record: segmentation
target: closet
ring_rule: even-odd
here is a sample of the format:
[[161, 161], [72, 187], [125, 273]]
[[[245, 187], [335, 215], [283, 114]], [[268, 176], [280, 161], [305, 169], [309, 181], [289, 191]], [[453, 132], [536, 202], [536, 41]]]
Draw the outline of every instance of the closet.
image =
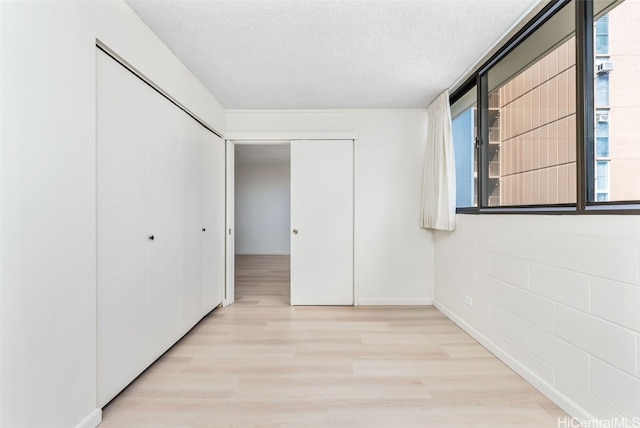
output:
[[97, 387], [98, 406], [102, 407], [195, 325], [205, 315], [222, 302], [224, 275], [224, 144], [221, 139], [98, 48], [97, 53], [97, 287]]

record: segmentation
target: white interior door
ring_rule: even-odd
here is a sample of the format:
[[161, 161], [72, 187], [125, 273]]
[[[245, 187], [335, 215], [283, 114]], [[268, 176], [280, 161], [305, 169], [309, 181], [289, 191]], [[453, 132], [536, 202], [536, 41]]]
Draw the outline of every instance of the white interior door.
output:
[[203, 151], [204, 155], [202, 160], [204, 173], [204, 226], [206, 230], [204, 237], [204, 271], [203, 312], [206, 314], [221, 303], [224, 292], [225, 280], [225, 143], [221, 138], [210, 132], [206, 131]]
[[310, 141], [291, 141], [291, 305], [353, 305], [353, 140], [308, 140]]
[[226, 144], [226, 234], [226, 287], [225, 292], [224, 305], [228, 305], [233, 303], [235, 299], [235, 146], [232, 141], [227, 141]]
[[146, 118], [148, 87], [124, 68], [99, 50], [97, 56], [97, 299], [97, 401], [99, 406], [103, 406], [147, 366], [153, 359], [149, 352], [147, 288], [147, 139], [147, 123], [139, 118]]

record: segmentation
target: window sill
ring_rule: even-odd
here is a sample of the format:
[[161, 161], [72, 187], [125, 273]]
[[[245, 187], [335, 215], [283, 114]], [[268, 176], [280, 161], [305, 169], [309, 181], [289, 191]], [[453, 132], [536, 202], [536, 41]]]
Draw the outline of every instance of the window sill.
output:
[[588, 205], [584, 210], [578, 210], [575, 205], [535, 206], [501, 207], [488, 207], [480, 208], [476, 207], [456, 208], [456, 214], [469, 214], [473, 215], [492, 214], [505, 214], [536, 215], [640, 215], [640, 202], [631, 202], [627, 203], [613, 202], [601, 202]]

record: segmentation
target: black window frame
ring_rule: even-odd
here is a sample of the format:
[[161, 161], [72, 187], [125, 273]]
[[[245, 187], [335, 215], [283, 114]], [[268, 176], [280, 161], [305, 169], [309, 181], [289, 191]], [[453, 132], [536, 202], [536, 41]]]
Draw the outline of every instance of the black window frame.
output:
[[[450, 95], [451, 106], [473, 88], [477, 87], [477, 105], [476, 114], [477, 134], [476, 153], [478, 180], [476, 186], [477, 206], [456, 208], [456, 212], [462, 214], [599, 214], [640, 214], [640, 200], [632, 201], [607, 201], [597, 202], [594, 176], [595, 172], [595, 120], [594, 57], [595, 52], [593, 0], [556, 0], [549, 3], [485, 62]], [[488, 206], [489, 163], [488, 158], [489, 143], [488, 106], [487, 76], [490, 69], [511, 52], [563, 8], [573, 1], [575, 8], [576, 110], [576, 203], [508, 206]]]

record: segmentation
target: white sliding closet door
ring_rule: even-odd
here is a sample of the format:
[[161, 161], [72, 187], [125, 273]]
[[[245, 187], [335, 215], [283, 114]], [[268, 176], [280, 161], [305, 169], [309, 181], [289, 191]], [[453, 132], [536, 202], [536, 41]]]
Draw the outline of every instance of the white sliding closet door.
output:
[[101, 50], [97, 54], [97, 375], [97, 405], [102, 407], [179, 339], [207, 313], [221, 303], [224, 284], [225, 219], [224, 142]]
[[183, 152], [182, 145], [183, 113], [159, 94], [154, 91], [149, 100], [148, 157], [148, 174], [149, 226], [148, 233], [150, 237], [148, 274], [151, 317], [150, 326], [152, 345], [157, 358], [182, 335], [182, 250]]
[[202, 161], [203, 165], [204, 211], [204, 248], [203, 252], [204, 264], [203, 310], [206, 314], [223, 301], [223, 289], [225, 282], [225, 159], [225, 143], [221, 138], [210, 132], [205, 132]]
[[187, 330], [203, 316], [203, 255], [204, 235], [206, 231], [204, 220], [203, 156], [204, 152], [205, 128], [184, 113], [183, 170], [183, 200], [182, 204], [183, 216], [182, 228], [183, 232], [183, 303], [184, 330]]
[[291, 141], [291, 305], [353, 305], [353, 140], [329, 140], [327, 141]]
[[136, 79], [126, 70], [102, 52], [98, 52], [97, 101], [97, 262], [98, 269], [97, 284], [97, 360], [98, 405], [104, 405], [149, 364], [153, 361], [149, 346], [149, 313], [147, 290], [147, 123], [138, 119], [147, 115], [147, 96], [150, 89]]
[[234, 143], [230, 141], [226, 141], [226, 234], [226, 291], [224, 304], [228, 305], [233, 303], [235, 298], [235, 201], [235, 147]]

